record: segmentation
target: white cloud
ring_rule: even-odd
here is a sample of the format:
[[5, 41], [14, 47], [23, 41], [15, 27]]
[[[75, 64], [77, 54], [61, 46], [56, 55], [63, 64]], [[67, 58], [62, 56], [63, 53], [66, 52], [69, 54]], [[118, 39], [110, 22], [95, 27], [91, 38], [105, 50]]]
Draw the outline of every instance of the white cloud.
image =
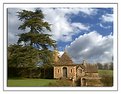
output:
[[77, 8], [62, 8], [52, 9], [54, 8], [49, 9], [45, 9], [43, 8], [42, 10], [45, 15], [45, 20], [52, 24], [51, 29], [52, 29], [52, 33], [50, 34], [52, 34], [54, 39], [58, 41], [62, 41], [64, 42], [71, 41], [72, 39], [72, 37], [73, 35], [78, 33], [82, 31], [80, 30], [88, 30], [89, 28], [90, 27], [81, 23], [70, 23], [69, 20], [68, 16], [65, 14], [77, 14], [81, 11], [82, 11], [88, 14], [89, 16], [89, 10], [91, 11], [90, 13], [92, 13], [92, 10], [90, 9], [89, 8], [88, 12], [83, 11], [83, 9]]
[[113, 14], [104, 14], [106, 15], [102, 15], [101, 20], [104, 22], [113, 22]]
[[91, 32], [87, 34], [82, 35], [74, 41], [72, 42], [70, 46], [66, 47], [67, 52], [69, 53], [75, 63], [79, 63], [82, 62], [83, 59], [85, 59], [89, 61], [90, 62], [94, 62], [92, 63], [99, 62], [103, 62], [101, 63], [108, 62], [112, 61], [113, 49], [113, 37], [112, 35], [104, 36], [101, 35], [95, 31], [94, 31], [92, 32]]
[[[60, 41], [67, 42], [72, 40], [72, 37], [73, 35], [78, 33], [82, 31], [80, 30], [88, 30], [89, 28], [90, 27], [81, 23], [72, 23], [68, 20], [70, 20], [69, 16], [66, 15], [69, 14], [73, 14], [77, 15], [80, 12], [84, 13], [86, 15], [92, 15], [96, 13], [96, 9], [86, 8], [54, 8], [56, 9], [52, 8], [41, 8], [43, 12], [45, 15], [45, 20], [49, 22], [49, 23], [53, 25], [51, 25], [52, 33], [51, 31], [52, 37], [52, 38], [56, 40], [56, 41]], [[18, 20], [17, 13], [15, 13], [21, 10], [23, 10], [23, 8], [10, 8], [12, 9], [8, 9], [9, 14], [8, 17], [8, 42], [11, 43], [16, 43], [18, 39], [18, 37], [16, 36], [18, 33], [22, 33], [28, 31], [26, 30], [27, 31], [22, 31], [18, 30], [19, 25], [22, 23], [22, 22]], [[35, 9], [31, 8], [26, 9], [28, 10], [32, 10], [32, 11]]]
[[20, 29], [19, 31], [18, 28], [21, 22], [18, 20], [17, 16], [16, 16], [18, 11], [20, 10], [18, 9], [11, 8], [9, 9], [8, 10], [8, 42], [9, 44], [14, 43], [16, 43], [18, 39], [17, 34], [20, 33], [21, 33]]
[[59, 51], [59, 57], [61, 57], [62, 56], [64, 52], [63, 51]]
[[89, 30], [89, 26], [87, 26], [81, 23], [72, 23], [71, 25], [76, 28], [82, 30]]
[[97, 13], [97, 9], [87, 8], [82, 8], [80, 11], [88, 15], [95, 15]]
[[[8, 44], [13, 44], [17, 43], [19, 37], [16, 35], [27, 32], [29, 31], [28, 27], [25, 31], [19, 30], [18, 29], [18, 28], [22, 23], [19, 19], [17, 15], [19, 15], [16, 13], [20, 11], [23, 9], [17, 8], [8, 8]], [[29, 10], [31, 10], [30, 8]]]
[[51, 25], [52, 23], [51, 28], [52, 32], [50, 33], [52, 34], [54, 39], [58, 41], [58, 40], [65, 41], [71, 41], [71, 37], [69, 36], [73, 29], [70, 25], [70, 24], [67, 20], [67, 18], [66, 18], [64, 13], [54, 9], [43, 9], [43, 13], [45, 14], [45, 20], [47, 20]]
[[106, 29], [110, 29], [112, 27], [110, 25], [106, 26], [105, 26], [101, 23], [99, 23], [99, 26]]

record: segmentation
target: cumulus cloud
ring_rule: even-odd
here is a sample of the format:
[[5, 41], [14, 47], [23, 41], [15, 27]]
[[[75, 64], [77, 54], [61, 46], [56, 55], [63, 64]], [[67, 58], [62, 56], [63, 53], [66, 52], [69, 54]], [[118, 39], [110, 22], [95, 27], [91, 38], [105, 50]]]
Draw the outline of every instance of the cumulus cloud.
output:
[[104, 22], [113, 22], [113, 14], [104, 14], [106, 15], [102, 15], [101, 20]]
[[8, 44], [13, 44], [17, 43], [18, 39], [18, 36], [16, 35], [26, 32], [28, 32], [29, 29], [25, 30], [26, 31], [18, 30], [18, 28], [22, 23], [19, 19], [18, 21], [18, 17], [17, 14], [18, 16], [17, 12], [21, 11], [23, 9], [17, 8], [8, 8], [7, 13], [8, 11], [8, 17], [7, 15], [8, 19]]
[[79, 14], [77, 13], [82, 12], [88, 15], [94, 14], [92, 13], [96, 10], [92, 9], [86, 8], [88, 9], [80, 8], [55, 8], [57, 9], [51, 8], [43, 8], [42, 10], [45, 15], [45, 20], [49, 22], [51, 25], [52, 23], [51, 30], [52, 28], [52, 33], [50, 34], [52, 34], [54, 39], [58, 41], [69, 42], [67, 41], [72, 41], [72, 36], [80, 32], [82, 31], [80, 30], [88, 30], [89, 28], [90, 27], [81, 23], [73, 23], [69, 22], [69, 16], [68, 18], [67, 14]]
[[101, 23], [99, 23], [99, 26], [106, 29], [110, 29], [112, 27], [110, 25], [106, 26]]
[[71, 25], [75, 28], [76, 28], [80, 30], [89, 30], [89, 26], [87, 26], [81, 23], [72, 23]]
[[[20, 22], [19, 20], [18, 22], [18, 19], [16, 15], [18, 15], [15, 13], [19, 10], [18, 9], [14, 9], [10, 8], [12, 9], [8, 9], [8, 41], [9, 45], [11, 42], [11, 44], [16, 43], [18, 39], [17, 34], [19, 33], [18, 29]], [[20, 32], [21, 32], [21, 31], [20, 30]]]
[[82, 8], [80, 11], [88, 15], [93, 15], [97, 14], [97, 9], [91, 8]]
[[85, 59], [92, 63], [101, 62], [101, 63], [110, 62], [112, 61], [113, 49], [113, 37], [112, 35], [104, 36], [101, 35], [95, 31], [91, 32], [87, 34], [81, 35], [79, 38], [75, 39], [76, 40], [72, 42], [70, 46], [66, 47], [66, 51], [68, 52], [75, 63], [79, 63], [82, 62], [83, 59]]
[[[56, 40], [56, 41], [60, 41], [67, 42], [72, 40], [72, 37], [73, 35], [78, 33], [82, 31], [80, 30], [88, 30], [89, 26], [87, 26], [81, 23], [73, 23], [69, 22], [70, 17], [66, 15], [68, 14], [72, 14], [76, 15], [80, 12], [84, 13], [86, 15], [91, 15], [96, 13], [96, 9], [86, 8], [41, 8], [44, 14], [45, 14], [45, 19], [43, 20], [48, 21], [51, 25], [52, 23], [51, 27], [52, 31], [51, 35], [52, 33], [52, 38]], [[23, 10], [23, 8], [10, 8], [12, 9], [8, 9], [8, 42], [12, 44], [17, 42], [18, 38], [16, 35], [21, 32], [21, 33], [25, 32], [23, 31], [18, 30], [19, 25], [22, 23], [22, 22], [18, 20], [17, 13], [19, 11]], [[33, 12], [34, 8], [28, 8], [25, 10], [32, 10]]]
[[[70, 44], [71, 45], [66, 47], [66, 50], [72, 58], [75, 63], [80, 63], [83, 59], [87, 59], [90, 62], [109, 62], [112, 60], [113, 52], [113, 37], [111, 34], [107, 36], [103, 36], [96, 32], [97, 31], [93, 31], [87, 34], [81, 35], [77, 38]], [[80, 22], [70, 22], [70, 20], [69, 15], [73, 15], [71, 14], [77, 15], [81, 12], [86, 18], [87, 16], [91, 17], [91, 16], [96, 14], [97, 13], [97, 9], [87, 8], [41, 8], [45, 16], [44, 20], [50, 23], [52, 32], [50, 33], [52, 36], [52, 38], [58, 42], [58, 41], [67, 42], [72, 41], [72, 36], [79, 33], [83, 31], [88, 31], [90, 30], [90, 26], [87, 25]], [[16, 35], [19, 33], [27, 32], [27, 29], [26, 31], [22, 31], [18, 30], [19, 25], [22, 23], [22, 22], [18, 20], [17, 13], [15, 13], [23, 9], [12, 8], [10, 9], [8, 9], [8, 43], [10, 43], [12, 44], [17, 42], [18, 38]], [[104, 28], [108, 28], [110, 27], [105, 27], [102, 23], [109, 22], [113, 22], [113, 14], [104, 14], [106, 15], [102, 15], [100, 19], [101, 19], [100, 27]], [[60, 57], [63, 53], [64, 52], [60, 52]], [[35, 10], [33, 9], [26, 9], [29, 10]]]

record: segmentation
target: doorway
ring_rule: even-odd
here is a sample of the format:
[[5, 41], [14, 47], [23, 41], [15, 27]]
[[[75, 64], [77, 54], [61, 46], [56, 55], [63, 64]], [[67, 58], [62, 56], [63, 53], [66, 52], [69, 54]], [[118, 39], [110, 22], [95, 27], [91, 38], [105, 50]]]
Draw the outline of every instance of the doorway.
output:
[[66, 78], [67, 78], [67, 68], [65, 67], [63, 67], [63, 77]]

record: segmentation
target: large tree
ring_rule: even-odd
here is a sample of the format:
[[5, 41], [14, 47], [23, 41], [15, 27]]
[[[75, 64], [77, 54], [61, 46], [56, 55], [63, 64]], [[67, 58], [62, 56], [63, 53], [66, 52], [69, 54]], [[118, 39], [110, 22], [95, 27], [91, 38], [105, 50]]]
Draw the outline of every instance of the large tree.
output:
[[24, 42], [24, 46], [28, 45], [33, 46], [34, 44], [34, 47], [38, 48], [40, 53], [39, 52], [40, 56], [40, 57], [43, 62], [44, 63], [48, 63], [52, 62], [52, 51], [51, 51], [47, 48], [54, 47], [55, 49], [56, 44], [55, 44], [56, 42], [55, 41], [51, 39], [51, 35], [50, 35], [44, 32], [51, 32], [50, 25], [48, 22], [44, 21], [44, 16], [41, 10], [37, 9], [35, 11], [31, 11], [23, 10], [20, 12], [18, 12], [19, 21], [20, 19], [23, 22], [19, 27], [18, 29], [24, 30], [28, 29], [27, 30], [29, 29], [30, 30], [26, 33], [20, 34], [19, 37], [18, 44], [21, 44], [19, 43]]
[[55, 47], [55, 41], [50, 38], [51, 35], [47, 34], [45, 34], [45, 30], [46, 32], [49, 31], [47, 32], [51, 31], [50, 26], [50, 24], [42, 19], [44, 19], [44, 16], [41, 10], [36, 9], [33, 13], [33, 11], [22, 10], [24, 11], [18, 12], [19, 21], [20, 20], [23, 22], [18, 29], [24, 30], [28, 28], [31, 30], [27, 33], [21, 34], [19, 39], [18, 42], [19, 43], [22, 41], [26, 42], [30, 42], [30, 45], [35, 44], [39, 44], [42, 48], [43, 46], [43, 49], [47, 48], [47, 46], [51, 46]]
[[17, 45], [13, 44], [15, 45], [10, 45], [8, 48], [8, 67], [12, 67], [19, 68], [23, 67], [24, 68], [28, 67], [35, 68], [37, 62], [41, 60], [39, 58], [39, 54], [38, 50], [30, 46], [23, 46], [23, 47], [19, 45]]
[[[29, 67], [29, 71], [30, 70], [34, 68], [37, 68], [38, 62], [43, 62], [43, 64], [44, 64], [42, 68], [44, 71], [44, 79], [45, 77], [46, 72], [45, 74], [47, 68], [49, 69], [53, 68], [51, 67], [53, 60], [53, 51], [49, 49], [51, 48], [55, 48], [56, 46], [56, 41], [52, 39], [50, 34], [47, 33], [50, 32], [51, 32], [50, 25], [48, 22], [44, 21], [44, 16], [41, 10], [37, 9], [34, 10], [36, 11], [21, 10], [23, 11], [18, 12], [18, 17], [22, 22], [18, 29], [26, 31], [27, 32], [18, 35], [19, 37], [17, 44], [11, 45], [9, 45], [8, 50], [8, 75], [9, 75], [13, 74], [13, 71], [11, 73], [11, 69], [13, 70], [13, 69], [17, 70], [14, 72], [18, 74], [16, 75], [19, 75], [18, 72], [20, 73], [24, 73], [22, 72], [23, 71], [25, 72], [27, 68], [28, 69]], [[18, 69], [22, 69], [23, 70], [21, 71], [21, 70]], [[48, 72], [49, 74], [50, 76], [50, 72]]]

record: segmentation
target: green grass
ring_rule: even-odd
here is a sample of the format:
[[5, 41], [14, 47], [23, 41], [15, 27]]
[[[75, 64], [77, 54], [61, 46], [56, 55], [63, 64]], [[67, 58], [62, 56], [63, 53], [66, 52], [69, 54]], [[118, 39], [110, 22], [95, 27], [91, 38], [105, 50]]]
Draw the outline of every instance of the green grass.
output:
[[113, 70], [100, 70], [98, 71], [99, 73], [100, 78], [101, 76], [101, 81], [103, 85], [104, 86], [108, 87], [112, 87], [113, 85]]
[[[39, 87], [54, 86], [70, 86], [71, 83], [66, 81], [66, 82], [62, 80], [48, 79], [26, 79], [19, 78], [15, 79], [8, 79], [8, 87]], [[113, 71], [111, 70], [98, 70], [99, 75], [101, 76], [105, 75], [114, 77], [113, 76]]]
[[54, 83], [56, 84], [56, 80], [52, 79], [9, 79], [8, 82], [8, 87], [35, 87], [33, 86], [37, 87], [41, 86], [45, 87], [43, 86], [49, 86], [50, 82], [51, 83], [55, 84]]
[[113, 70], [98, 70], [98, 72], [100, 76], [105, 75], [113, 76]]

